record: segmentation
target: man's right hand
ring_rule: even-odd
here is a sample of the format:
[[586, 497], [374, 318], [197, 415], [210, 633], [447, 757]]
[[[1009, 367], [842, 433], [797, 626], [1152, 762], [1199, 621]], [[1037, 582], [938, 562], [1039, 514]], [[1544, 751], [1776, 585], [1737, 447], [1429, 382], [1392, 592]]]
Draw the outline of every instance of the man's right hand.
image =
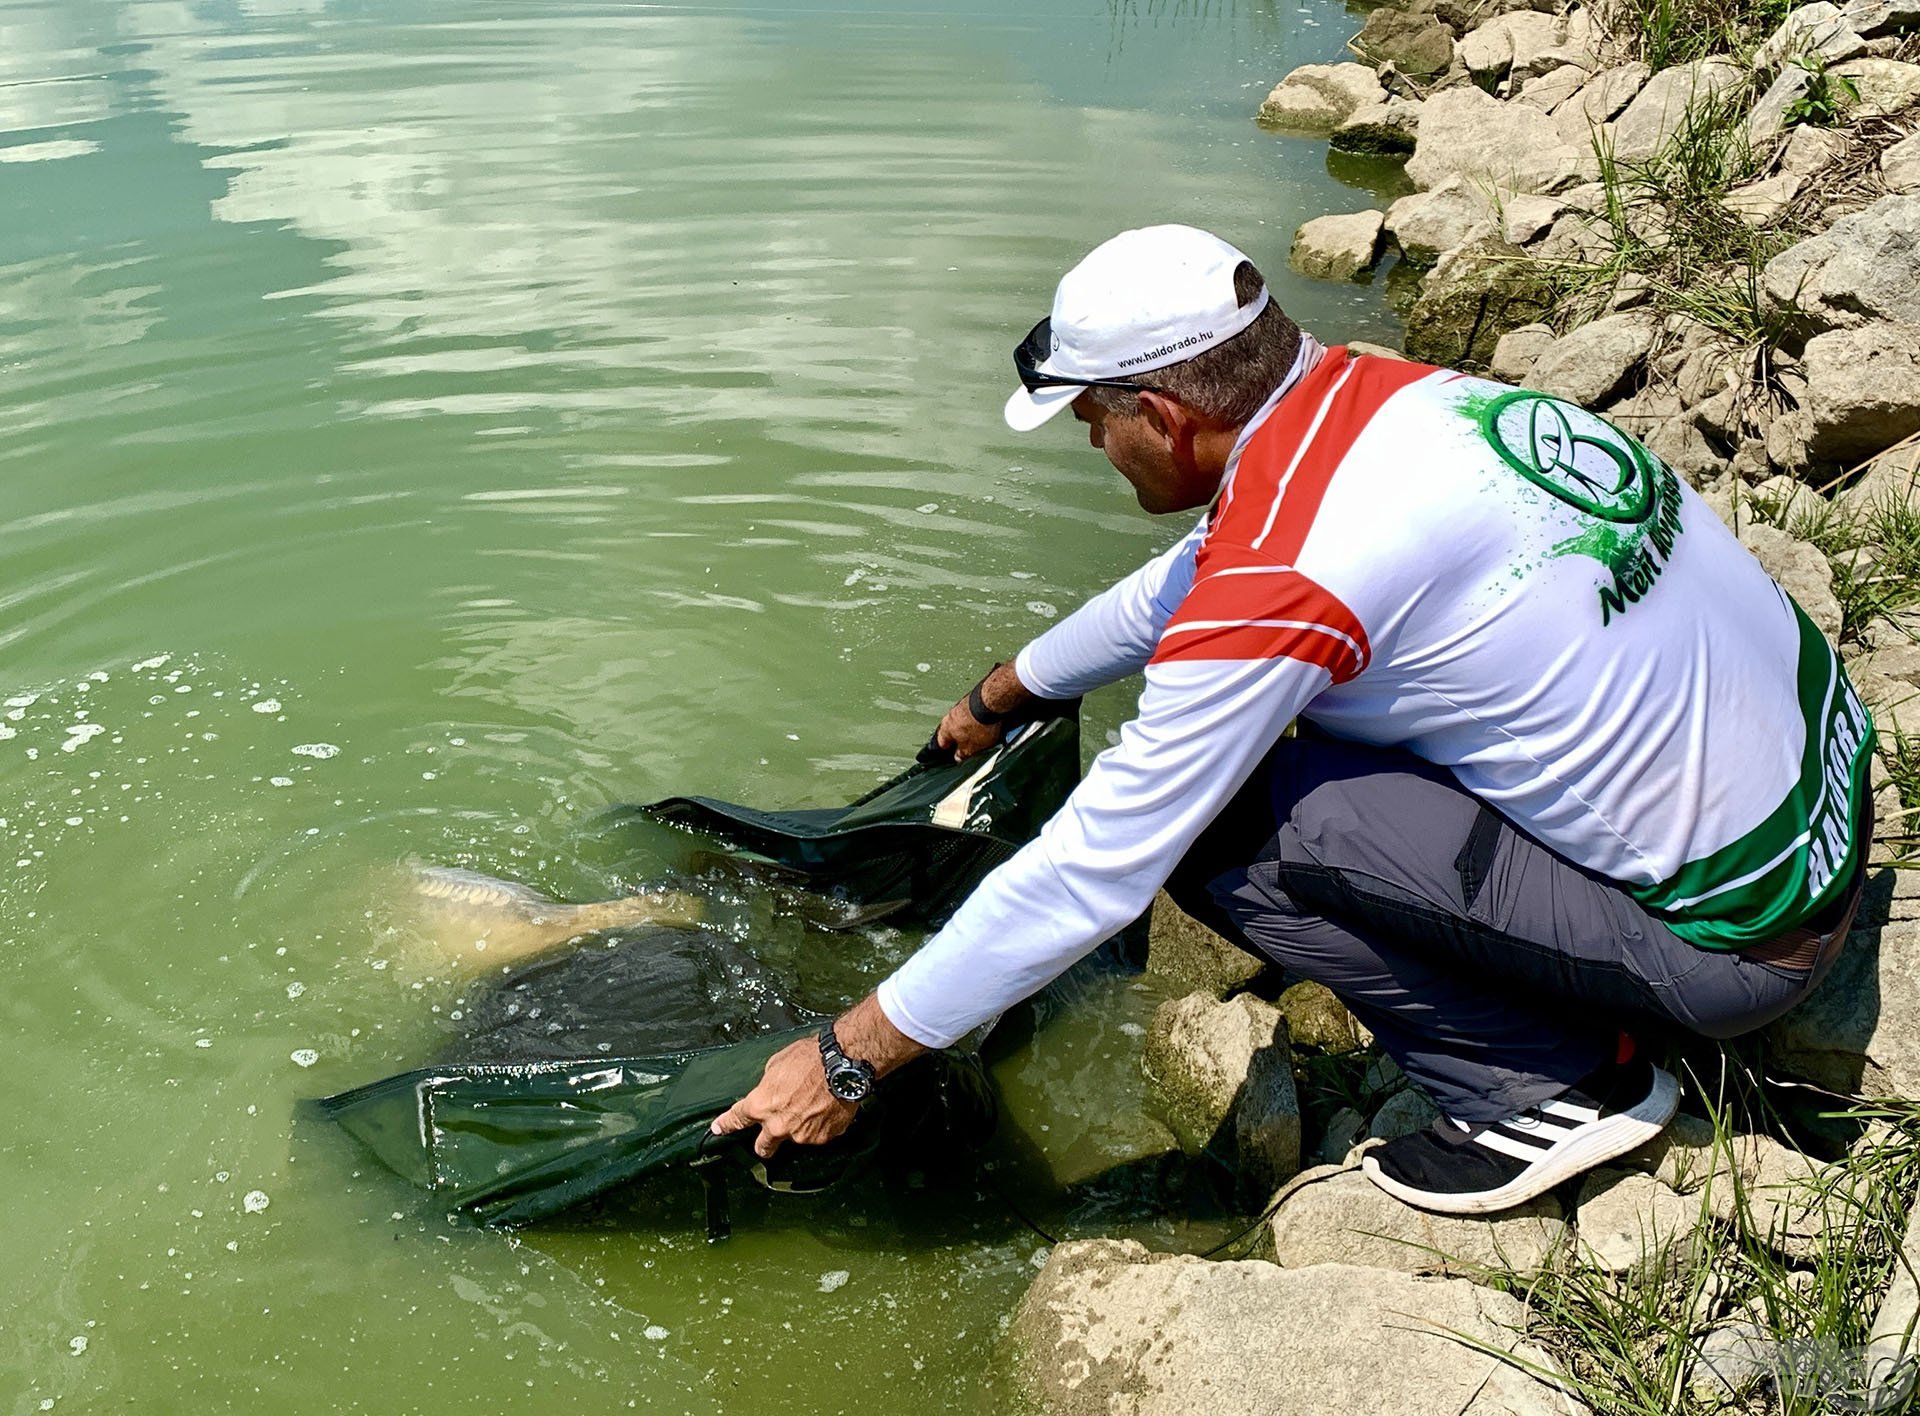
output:
[[[956, 759], [964, 761], [1000, 742], [1008, 724], [1002, 721], [987, 724], [980, 721], [969, 706], [970, 694], [961, 698], [944, 716], [935, 735], [937, 745], [953, 753]], [[977, 686], [980, 699], [989, 711], [996, 714], [1013, 713], [1035, 698], [1020, 682], [1009, 662], [997, 666]]]

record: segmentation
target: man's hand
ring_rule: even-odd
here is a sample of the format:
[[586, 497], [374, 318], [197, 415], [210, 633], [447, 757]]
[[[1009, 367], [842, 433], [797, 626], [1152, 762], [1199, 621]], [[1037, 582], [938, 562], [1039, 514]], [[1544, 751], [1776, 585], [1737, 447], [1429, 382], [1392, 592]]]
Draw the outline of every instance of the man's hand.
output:
[[[964, 695], [945, 715], [936, 733], [936, 743], [963, 761], [998, 744], [1005, 732], [1005, 723], [982, 724], [974, 714]], [[998, 665], [978, 686], [985, 708], [996, 714], [1011, 713], [1032, 701], [1035, 696], [1021, 684], [1011, 664]]]
[[[770, 1158], [782, 1143], [823, 1144], [841, 1135], [854, 1120], [857, 1107], [833, 1097], [828, 1089], [817, 1038], [811, 1036], [797, 1041], [770, 1058], [757, 1087], [713, 1122], [711, 1131], [721, 1136], [758, 1124], [761, 1132], [754, 1142], [757, 1155]], [[927, 1049], [893, 1027], [871, 994], [836, 1023], [836, 1033], [843, 1051], [851, 1058], [871, 1063], [881, 1077]]]

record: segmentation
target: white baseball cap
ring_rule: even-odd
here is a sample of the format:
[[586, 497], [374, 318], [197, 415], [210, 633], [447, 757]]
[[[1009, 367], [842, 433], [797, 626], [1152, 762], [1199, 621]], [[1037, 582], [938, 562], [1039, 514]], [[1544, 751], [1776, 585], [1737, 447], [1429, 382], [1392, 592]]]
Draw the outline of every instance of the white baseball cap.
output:
[[1215, 235], [1186, 225], [1168, 224], [1125, 231], [1096, 247], [1058, 282], [1050, 316], [1036, 325], [1014, 354], [1021, 385], [1005, 403], [1005, 422], [1018, 432], [1037, 428], [1073, 401], [1083, 387], [1135, 387], [1120, 378], [1187, 360], [1247, 328], [1269, 304], [1266, 288], [1244, 307], [1237, 302], [1233, 274], [1249, 257]]

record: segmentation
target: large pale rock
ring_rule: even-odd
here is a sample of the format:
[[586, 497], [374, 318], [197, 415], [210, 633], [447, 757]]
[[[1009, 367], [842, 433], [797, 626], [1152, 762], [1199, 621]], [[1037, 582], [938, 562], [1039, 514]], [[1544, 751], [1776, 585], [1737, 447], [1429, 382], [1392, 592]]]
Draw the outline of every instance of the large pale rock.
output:
[[1387, 1099], [1377, 1110], [1369, 1125], [1368, 1134], [1371, 1139], [1389, 1141], [1427, 1129], [1440, 1117], [1439, 1108], [1425, 1092], [1414, 1086], [1408, 1086]]
[[1581, 1187], [1575, 1215], [1575, 1250], [1579, 1263], [1608, 1273], [1644, 1275], [1687, 1262], [1694, 1250], [1702, 1224], [1712, 1217], [1701, 1198], [1679, 1194], [1649, 1174], [1606, 1167], [1589, 1173]]
[[1164, 891], [1156, 896], [1150, 916], [1147, 972], [1184, 988], [1223, 997], [1247, 984], [1263, 970], [1265, 964], [1184, 913]]
[[1652, 72], [1646, 64], [1635, 61], [1606, 69], [1597, 74], [1573, 97], [1554, 110], [1555, 125], [1563, 140], [1584, 152], [1592, 149], [1594, 131], [1618, 116], [1645, 86]]
[[1261, 1261], [1211, 1263], [1191, 1256], [1155, 1254], [1133, 1241], [1093, 1240], [1057, 1245], [1020, 1306], [1009, 1336], [1018, 1396], [1052, 1416], [1318, 1416], [1350, 1412], [1380, 1412], [1403, 1416], [1544, 1416], [1583, 1409], [1557, 1389], [1458, 1340], [1458, 1333], [1550, 1369], [1542, 1354], [1521, 1341], [1527, 1313], [1519, 1300], [1469, 1282], [1336, 1264], [1290, 1269]]
[[1739, 539], [1750, 549], [1770, 576], [1785, 590], [1829, 640], [1837, 640], [1842, 626], [1842, 610], [1833, 590], [1831, 564], [1818, 548], [1777, 528], [1757, 522], [1748, 522], [1739, 529]]
[[1550, 1195], [1490, 1218], [1445, 1216], [1414, 1209], [1387, 1195], [1357, 1170], [1345, 1170], [1301, 1186], [1282, 1204], [1270, 1224], [1275, 1261], [1292, 1268], [1329, 1263], [1353, 1264], [1417, 1274], [1473, 1275], [1500, 1268], [1529, 1274], [1549, 1266], [1568, 1236], [1564, 1211]]
[[1790, 130], [1780, 157], [1780, 170], [1804, 177], [1811, 177], [1825, 170], [1846, 153], [1849, 146], [1844, 136], [1832, 130], [1799, 125]]
[[1549, 231], [1565, 208], [1565, 204], [1555, 197], [1537, 194], [1523, 194], [1510, 197], [1503, 202], [1500, 212], [1503, 238], [1516, 245], [1525, 246], [1539, 239]]
[[1588, 407], [1598, 407], [1620, 394], [1642, 371], [1659, 331], [1659, 322], [1649, 314], [1629, 312], [1611, 315], [1578, 327], [1555, 341], [1535, 362], [1527, 377], [1528, 386]]
[[1891, 145], [1881, 153], [1880, 162], [1881, 178], [1891, 193], [1900, 194], [1920, 193], [1920, 132], [1916, 132]]
[[1539, 356], [1555, 342], [1555, 334], [1551, 327], [1543, 323], [1535, 323], [1507, 332], [1497, 342], [1490, 364], [1490, 372], [1494, 378], [1509, 383], [1518, 384], [1524, 381]]
[[1888, 1289], [1874, 1319], [1869, 1347], [1865, 1355], [1866, 1374], [1872, 1396], [1867, 1409], [1891, 1412], [1915, 1390], [1917, 1372], [1915, 1356], [1920, 1350], [1920, 1257], [1920, 1207], [1913, 1210], [1899, 1259], [1896, 1263]]
[[1736, 1398], [1792, 1368], [1792, 1358], [1765, 1326], [1747, 1320], [1715, 1328], [1700, 1341], [1688, 1372], [1688, 1384], [1696, 1399], [1710, 1405]]
[[1652, 76], [1614, 123], [1613, 147], [1616, 158], [1632, 161], [1647, 158], [1660, 149], [1679, 129], [1689, 109], [1701, 107], [1715, 95], [1741, 81], [1746, 70], [1726, 59], [1710, 58], [1668, 68]]
[[1525, 104], [1505, 104], [1476, 87], [1466, 86], [1442, 91], [1425, 101], [1415, 150], [1407, 165], [1407, 175], [1418, 187], [1433, 188], [1455, 174], [1512, 192], [1546, 192], [1594, 175], [1598, 166], [1591, 147], [1567, 142], [1549, 116]]
[[1761, 143], [1776, 137], [1788, 128], [1788, 116], [1794, 105], [1809, 93], [1814, 81], [1813, 73], [1807, 67], [1791, 64], [1783, 68], [1768, 86], [1749, 112], [1747, 125], [1750, 142]]
[[1494, 17], [1465, 35], [1458, 43], [1456, 53], [1475, 83], [1490, 91], [1517, 67], [1525, 74], [1540, 55], [1558, 45], [1565, 32], [1561, 21], [1552, 16], [1530, 10], [1516, 10]]
[[1724, 203], [1727, 209], [1749, 226], [1760, 228], [1773, 224], [1784, 214], [1799, 192], [1803, 179], [1795, 174], [1782, 172], [1731, 189], [1725, 196]]
[[[1831, 973], [1811, 996], [1765, 1030], [1770, 1060], [1831, 1090], [1877, 1096], [1920, 1097], [1920, 920], [1909, 919], [1856, 927]], [[1898, 876], [1913, 876], [1916, 872], [1879, 869], [1870, 874], [1861, 913], [1884, 919], [1892, 908]]]
[[1493, 355], [1498, 339], [1510, 329], [1539, 321], [1553, 305], [1553, 289], [1520, 249], [1491, 236], [1469, 242], [1448, 253], [1433, 269], [1408, 315], [1405, 346], [1411, 358], [1450, 367], [1484, 367]]
[[1245, 993], [1223, 1003], [1202, 992], [1162, 1004], [1151, 1023], [1142, 1060], [1151, 1099], [1189, 1154], [1211, 1149], [1232, 1159], [1249, 1192], [1268, 1193], [1300, 1169], [1301, 1123], [1285, 1018], [1273, 1005]]
[[1416, 79], [1430, 79], [1445, 72], [1453, 59], [1453, 36], [1429, 13], [1413, 13], [1383, 6], [1372, 11], [1353, 43], [1356, 50], [1377, 64], [1391, 62], [1398, 72]]
[[1834, 497], [1836, 507], [1851, 520], [1860, 521], [1891, 507], [1912, 507], [1920, 490], [1920, 442], [1892, 449], [1872, 459], [1853, 482]]
[[1369, 104], [1357, 109], [1334, 130], [1329, 140], [1332, 147], [1341, 151], [1364, 154], [1399, 156], [1414, 152], [1423, 103], [1418, 100], [1395, 96], [1383, 102]]
[[1384, 229], [1409, 261], [1429, 266], [1482, 229], [1489, 229], [1494, 212], [1484, 192], [1466, 179], [1453, 176], [1430, 190], [1410, 193], [1395, 200], [1387, 210]]
[[1762, 280], [1765, 297], [1778, 308], [1795, 310], [1810, 330], [1855, 327], [1875, 319], [1920, 325], [1920, 195], [1892, 195], [1835, 222], [1828, 230], [1798, 243], [1773, 258], [1764, 268]]
[[1755, 50], [1753, 61], [1758, 68], [1774, 68], [1793, 58], [1802, 56], [1815, 57], [1830, 64], [1850, 59], [1865, 52], [1866, 40], [1854, 27], [1846, 12], [1828, 0], [1814, 0], [1789, 12], [1774, 33]]
[[1847, 0], [1845, 10], [1848, 21], [1858, 33], [1869, 40], [1900, 31], [1920, 27], [1920, 0]]
[[1808, 385], [1805, 409], [1811, 426], [1806, 454], [1811, 461], [1851, 464], [1881, 451], [1920, 430], [1920, 326], [1873, 323], [1860, 328], [1829, 331], [1807, 342], [1802, 361]]
[[1260, 109], [1260, 121], [1299, 132], [1329, 133], [1362, 107], [1382, 102], [1386, 96], [1373, 69], [1356, 63], [1322, 65], [1305, 65], [1289, 73], [1269, 94]]
[[1375, 209], [1356, 213], [1327, 215], [1310, 219], [1298, 229], [1290, 254], [1290, 264], [1295, 271], [1313, 278], [1342, 281], [1354, 280], [1370, 272], [1378, 256], [1382, 240], [1383, 214]]
[[1920, 101], [1920, 65], [1886, 58], [1864, 57], [1833, 65], [1828, 73], [1844, 78], [1853, 85], [1857, 96], [1847, 103], [1847, 118], [1853, 121], [1899, 113]]
[[1576, 64], [1564, 64], [1526, 81], [1518, 96], [1518, 101], [1551, 113], [1571, 99], [1585, 87], [1591, 76], [1587, 70]]

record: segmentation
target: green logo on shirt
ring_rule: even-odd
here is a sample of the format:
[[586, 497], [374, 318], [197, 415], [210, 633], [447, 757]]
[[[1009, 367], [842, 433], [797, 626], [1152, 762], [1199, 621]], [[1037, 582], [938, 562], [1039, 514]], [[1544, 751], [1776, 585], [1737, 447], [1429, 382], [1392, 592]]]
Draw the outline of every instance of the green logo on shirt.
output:
[[1681, 528], [1681, 490], [1675, 474], [1634, 440], [1582, 407], [1535, 392], [1515, 389], [1491, 399], [1480, 412], [1481, 430], [1505, 463], [1525, 479], [1593, 521], [1586, 530], [1552, 547], [1555, 555], [1580, 554], [1599, 561], [1612, 575], [1597, 588], [1603, 625], [1645, 597], [1671, 557]]

